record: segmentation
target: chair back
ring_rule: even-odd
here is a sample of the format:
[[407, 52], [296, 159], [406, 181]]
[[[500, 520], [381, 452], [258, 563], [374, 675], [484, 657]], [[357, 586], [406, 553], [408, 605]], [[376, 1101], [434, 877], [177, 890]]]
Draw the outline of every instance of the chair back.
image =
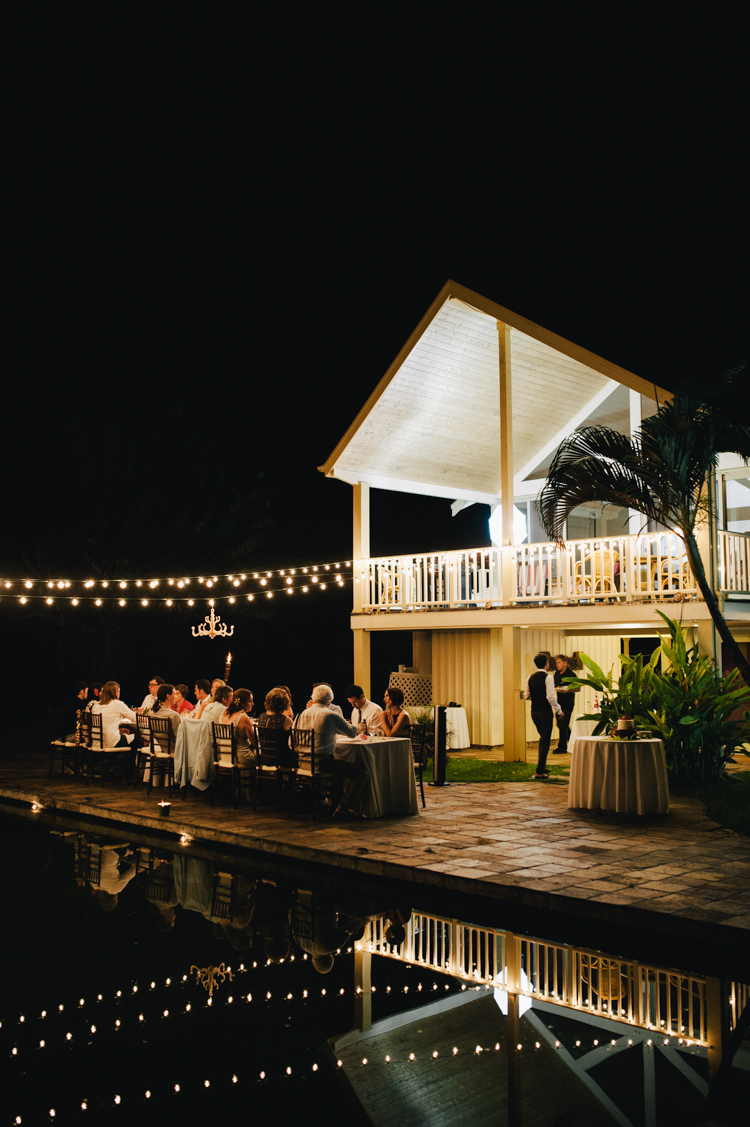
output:
[[426, 725], [412, 723], [410, 727], [410, 736], [414, 761], [415, 765], [424, 767], [427, 761]]
[[293, 728], [292, 733], [295, 765], [298, 770], [315, 774], [315, 729], [301, 728]]
[[137, 728], [142, 740], [144, 746], [150, 745], [151, 737], [149, 723], [149, 716], [146, 714], [136, 714]]
[[81, 715], [80, 737], [82, 746], [101, 749], [103, 746], [103, 738], [101, 720], [101, 714], [93, 714], [90, 710], [86, 710]]
[[256, 731], [258, 742], [258, 763], [261, 768], [289, 767], [292, 763], [292, 754], [289, 748], [289, 732], [282, 728], [269, 728], [259, 724]]
[[175, 740], [174, 731], [169, 719], [148, 715], [152, 755], [159, 753], [173, 756], [175, 748]]
[[[236, 743], [237, 730], [235, 725], [228, 724], [212, 723], [212, 738], [214, 757], [214, 762], [219, 764], [224, 757], [223, 765], [237, 766]], [[228, 755], [230, 763], [225, 763]]]

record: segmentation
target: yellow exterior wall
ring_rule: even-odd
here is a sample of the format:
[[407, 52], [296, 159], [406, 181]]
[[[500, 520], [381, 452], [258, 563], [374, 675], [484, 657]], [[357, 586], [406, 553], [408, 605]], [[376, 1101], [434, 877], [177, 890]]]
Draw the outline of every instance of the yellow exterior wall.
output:
[[[479, 630], [438, 630], [432, 632], [432, 662], [433, 698], [437, 704], [455, 700], [466, 708], [471, 744], [495, 746], [503, 743], [502, 661], [501, 631], [497, 629]], [[526, 677], [534, 671], [533, 656], [541, 650], [570, 654], [573, 650], [584, 651], [607, 672], [612, 665], [619, 669], [620, 638], [615, 636], [592, 635], [566, 638], [563, 631], [521, 630], [522, 661], [522, 683], [517, 687], [522, 690]], [[593, 707], [594, 693], [585, 688], [577, 696], [575, 713], [590, 712]], [[526, 739], [531, 741], [538, 738], [527, 707]]]

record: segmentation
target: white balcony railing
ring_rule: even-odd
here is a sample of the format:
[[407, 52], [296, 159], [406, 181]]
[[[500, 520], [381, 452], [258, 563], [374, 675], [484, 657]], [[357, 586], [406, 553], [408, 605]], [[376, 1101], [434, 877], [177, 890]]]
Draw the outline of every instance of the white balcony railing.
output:
[[719, 531], [717, 544], [718, 564], [718, 585], [721, 592], [730, 596], [734, 594], [750, 595], [750, 535], [735, 532]]
[[[362, 560], [358, 575], [364, 611], [504, 606], [523, 603], [577, 603], [603, 600], [628, 602], [660, 600], [668, 596], [697, 596], [699, 591], [690, 570], [682, 539], [671, 533], [650, 534], [568, 541], [562, 548], [552, 543], [526, 544], [504, 548], [484, 548]], [[721, 533], [722, 590], [747, 590], [750, 537]]]
[[[357, 949], [455, 976], [471, 984], [492, 987], [664, 1033], [705, 1045], [708, 1041], [708, 1016], [705, 978], [701, 976], [644, 964], [563, 943], [555, 943], [414, 911], [407, 925], [403, 944], [391, 944], [386, 937], [386, 920], [370, 920], [363, 937], [355, 943]], [[733, 982], [729, 984], [733, 1024], [747, 995], [747, 987]]]

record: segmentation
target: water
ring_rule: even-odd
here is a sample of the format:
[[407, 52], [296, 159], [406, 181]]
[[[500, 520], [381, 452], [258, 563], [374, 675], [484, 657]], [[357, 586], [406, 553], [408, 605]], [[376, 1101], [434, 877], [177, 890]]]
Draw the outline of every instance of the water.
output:
[[[590, 936], [588, 948], [565, 948], [563, 936], [534, 940], [496, 907], [478, 906], [469, 924], [464, 903], [404, 902], [403, 893], [350, 876], [335, 882], [271, 859], [263, 866], [189, 846], [148, 848], [132, 827], [114, 835], [82, 829], [71, 816], [51, 826], [5, 816], [0, 821], [4, 912], [0, 1046], [3, 1059], [2, 1114], [6, 1123], [163, 1122], [165, 1115], [191, 1122], [229, 1112], [245, 1123], [265, 1115], [316, 1123], [386, 1124], [533, 1123], [554, 1125], [700, 1123], [706, 1119], [707, 1027], [712, 966], [691, 966], [683, 973], [631, 961], [637, 951], [614, 950], [603, 960]], [[731, 1123], [748, 1094], [748, 1071], [734, 1066], [719, 1122]], [[515, 973], [525, 998], [494, 989]], [[735, 979], [722, 981], [741, 1000], [743, 988]]]

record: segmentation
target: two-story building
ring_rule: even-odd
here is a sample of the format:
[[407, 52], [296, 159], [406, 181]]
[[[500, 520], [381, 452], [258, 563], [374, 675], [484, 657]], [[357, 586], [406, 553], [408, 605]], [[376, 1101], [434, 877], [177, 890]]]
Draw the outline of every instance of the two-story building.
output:
[[[457, 699], [467, 708], [472, 744], [505, 745], [505, 759], [525, 760], [527, 740], [537, 735], [519, 694], [537, 651], [586, 652], [607, 670], [636, 637], [658, 635], [664, 626], [656, 607], [694, 629], [702, 650], [721, 660], [720, 643], [689, 568], [681, 539], [668, 529], [644, 524], [641, 514], [594, 505], [577, 509], [568, 522], [564, 549], [545, 540], [535, 503], [556, 448], [575, 428], [597, 421], [631, 434], [671, 393], [451, 281], [447, 282], [320, 471], [353, 485], [354, 679], [370, 692], [370, 634], [380, 630], [413, 631], [413, 664], [432, 677], [434, 700]], [[444, 498], [454, 514], [470, 504], [489, 504], [492, 546], [376, 559], [370, 557], [369, 491], [373, 488]], [[716, 483], [717, 521], [701, 530], [701, 552], [736, 640], [750, 642], [750, 470], [733, 457], [723, 456]], [[584, 690], [580, 710], [590, 711], [594, 699]]]

